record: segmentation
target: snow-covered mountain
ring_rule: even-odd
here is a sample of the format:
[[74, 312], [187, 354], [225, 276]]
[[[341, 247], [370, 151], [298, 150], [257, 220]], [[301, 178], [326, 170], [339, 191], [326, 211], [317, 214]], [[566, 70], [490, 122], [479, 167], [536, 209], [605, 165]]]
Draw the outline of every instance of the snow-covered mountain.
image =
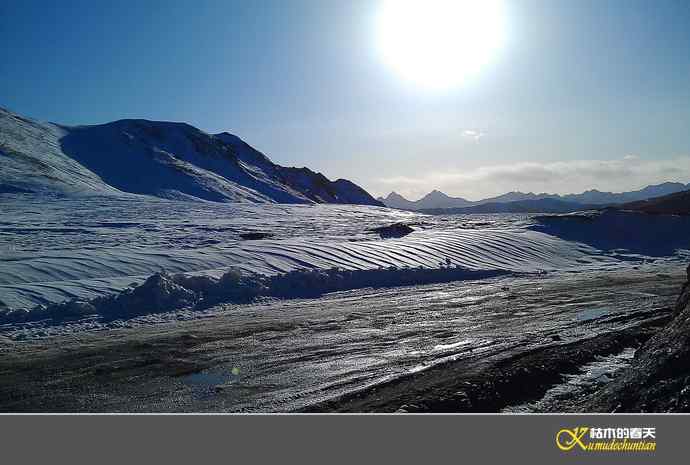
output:
[[451, 197], [440, 191], [435, 190], [416, 201], [409, 201], [399, 194], [392, 192], [385, 198], [378, 197], [378, 200], [390, 208], [396, 208], [406, 210], [419, 210], [439, 208], [461, 208], [473, 205], [475, 203], [462, 198], [457, 198]]
[[385, 197], [378, 197], [377, 200], [387, 206], [387, 207], [400, 209], [405, 210], [415, 210], [416, 206], [415, 202], [408, 200], [401, 195], [394, 191], [393, 191]]
[[223, 202], [286, 203], [328, 203], [382, 205], [361, 188], [344, 178], [333, 181], [306, 168], [288, 168], [276, 164], [236, 136], [226, 133], [211, 135], [184, 123], [160, 122], [137, 119], [121, 120], [100, 125], [70, 127], [36, 121], [0, 108], [0, 192], [36, 192], [69, 194], [142, 194], [166, 198], [195, 199]]
[[411, 201], [394, 192], [383, 198], [377, 198], [388, 207], [409, 210], [460, 209], [490, 204], [544, 200], [560, 200], [569, 204], [596, 205], [610, 205], [645, 200], [684, 191], [690, 189], [690, 184], [686, 184], [674, 182], [666, 182], [656, 185], [651, 185], [639, 190], [627, 192], [618, 193], [589, 190], [579, 194], [557, 195], [559, 194], [511, 192], [494, 197], [476, 201], [469, 201], [465, 199], [451, 197], [439, 191], [435, 190], [416, 201]]

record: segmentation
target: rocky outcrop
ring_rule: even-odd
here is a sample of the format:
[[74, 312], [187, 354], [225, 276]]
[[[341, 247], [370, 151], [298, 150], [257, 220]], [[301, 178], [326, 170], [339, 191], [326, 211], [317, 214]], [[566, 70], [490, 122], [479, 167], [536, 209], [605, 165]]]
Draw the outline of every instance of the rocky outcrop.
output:
[[674, 319], [645, 343], [636, 353], [630, 368], [608, 386], [593, 395], [580, 406], [580, 410], [590, 412], [690, 412], [690, 265], [688, 270], [688, 281], [683, 286], [674, 308]]

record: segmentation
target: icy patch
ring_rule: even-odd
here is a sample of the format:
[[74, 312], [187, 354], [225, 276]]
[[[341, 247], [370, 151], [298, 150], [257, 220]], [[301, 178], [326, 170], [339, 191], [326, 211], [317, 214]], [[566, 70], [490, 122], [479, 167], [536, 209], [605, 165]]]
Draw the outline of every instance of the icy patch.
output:
[[586, 309], [579, 312], [574, 316], [577, 321], [584, 321], [595, 320], [611, 313], [612, 310], [608, 308], [589, 308], [591, 309]]
[[214, 369], [206, 370], [199, 372], [189, 374], [181, 377], [181, 381], [185, 384], [194, 389], [207, 390], [212, 390], [216, 389], [220, 386], [234, 383], [239, 380], [240, 372], [240, 368], [234, 367], [228, 370]]
[[564, 382], [549, 389], [540, 400], [507, 407], [503, 409], [503, 413], [520, 413], [543, 412], [551, 406], [556, 406], [564, 400], [574, 399], [581, 394], [612, 381], [616, 373], [630, 365], [635, 353], [636, 348], [628, 347], [619, 353], [604, 357], [597, 357], [596, 360], [581, 367], [578, 374], [564, 375]]
[[434, 346], [433, 350], [436, 351], [445, 351], [447, 350], [465, 346], [470, 345], [475, 341], [471, 339], [465, 339], [463, 340], [449, 344], [441, 344]]

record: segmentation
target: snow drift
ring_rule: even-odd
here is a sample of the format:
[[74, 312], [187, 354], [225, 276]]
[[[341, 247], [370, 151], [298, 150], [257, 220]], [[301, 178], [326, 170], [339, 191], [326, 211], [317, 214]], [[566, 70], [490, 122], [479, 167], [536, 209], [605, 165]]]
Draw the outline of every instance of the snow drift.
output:
[[[414, 269], [420, 267], [427, 270], [458, 266], [470, 271], [535, 272], [573, 269], [582, 270], [603, 269], [617, 265], [617, 261], [586, 245], [568, 242], [532, 230], [476, 230], [416, 231], [402, 238], [355, 241], [300, 239], [245, 241], [181, 250], [156, 250], [126, 246], [113, 247], [107, 250], [73, 250], [64, 254], [50, 253], [24, 257], [3, 263], [4, 272], [0, 277], [0, 294], [9, 308], [16, 308], [61, 301], [73, 298], [83, 299], [118, 291], [133, 282], [139, 283], [147, 276], [163, 269], [172, 273], [190, 273], [218, 276], [232, 267], [245, 274], [272, 276], [299, 270], [324, 270], [334, 268], [347, 271], [372, 270], [372, 274], [361, 274], [371, 280], [370, 285], [376, 285], [382, 277], [375, 277], [376, 273], [391, 267]], [[402, 283], [415, 284], [401, 276], [396, 276]]]
[[[459, 268], [469, 271], [518, 273], [599, 271], [639, 265], [643, 261], [658, 260], [662, 252], [670, 254], [661, 259], [675, 259], [675, 252], [690, 235], [690, 224], [673, 217], [618, 218], [619, 226], [614, 227], [614, 219], [590, 219], [585, 215], [537, 217], [537, 223], [528, 215], [471, 215], [433, 216], [369, 206], [316, 204], [312, 205], [225, 204], [161, 200], [149, 197], [130, 200], [115, 198], [48, 199], [3, 193], [5, 200], [0, 199], [3, 215], [0, 221], [0, 310], [30, 309], [73, 300], [87, 301], [140, 285], [149, 277], [164, 270], [169, 274], [218, 279], [233, 268], [244, 276], [278, 276], [299, 271], [312, 273], [301, 277], [316, 289], [323, 289], [320, 271], [336, 268], [344, 272], [362, 271], [357, 286], [372, 286], [387, 282], [386, 270], [392, 267], [403, 271], [393, 276], [402, 283], [411, 283], [432, 276], [403, 270]], [[639, 248], [633, 243], [623, 252], [621, 240], [642, 241], [641, 231], [647, 231], [648, 244]], [[658, 237], [663, 238], [658, 248], [651, 248]], [[62, 309], [68, 313], [81, 311], [75, 307]], [[608, 236], [618, 242], [601, 242]], [[450, 275], [459, 280], [466, 275]]]
[[576, 241], [606, 252], [613, 253], [619, 252], [621, 257], [636, 255], [648, 257], [662, 257], [674, 255], [677, 251], [690, 249], [690, 216], [664, 215], [651, 215], [646, 213], [608, 209], [601, 211], [596, 211], [572, 214], [535, 216], [537, 223], [529, 228], [570, 241]]

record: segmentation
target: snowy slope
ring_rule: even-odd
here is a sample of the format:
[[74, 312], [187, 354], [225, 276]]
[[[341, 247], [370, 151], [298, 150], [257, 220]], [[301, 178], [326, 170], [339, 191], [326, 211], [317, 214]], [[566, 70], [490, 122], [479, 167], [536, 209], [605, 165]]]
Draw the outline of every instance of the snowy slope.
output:
[[[336, 284], [344, 288], [440, 282], [546, 271], [577, 273], [660, 265], [679, 261], [685, 268], [690, 247], [690, 221], [686, 218], [604, 212], [595, 217], [583, 214], [540, 217], [513, 214], [432, 216], [371, 206], [321, 204], [293, 205], [173, 201], [141, 196], [135, 200], [113, 196], [51, 198], [42, 196], [1, 194], [0, 201], [0, 325], [14, 321], [14, 311], [73, 299], [92, 299], [124, 289], [160, 271], [218, 277], [233, 269], [247, 276], [278, 276], [298, 272], [305, 273], [277, 279], [281, 287], [317, 290]], [[401, 238], [383, 239], [371, 229], [395, 223], [409, 224], [414, 231]], [[266, 239], [245, 239], [252, 232], [270, 234]], [[354, 274], [340, 273], [322, 274], [334, 267]], [[1, 316], [10, 310], [9, 318]]]
[[690, 190], [687, 190], [671, 194], [646, 200], [638, 201], [625, 204], [619, 206], [620, 209], [656, 214], [685, 215], [690, 215]]
[[[0, 228], [0, 307], [29, 308], [36, 304], [63, 301], [74, 297], [91, 298], [122, 289], [161, 270], [173, 273], [185, 272], [220, 275], [232, 267], [247, 273], [270, 275], [297, 270], [328, 269], [334, 267], [346, 270], [376, 270], [389, 267], [437, 269], [450, 263], [477, 271], [530, 272], [542, 270], [599, 269], [619, 266], [618, 261], [602, 255], [595, 249], [522, 228], [523, 219], [477, 217], [479, 226], [472, 225], [466, 217], [433, 217], [378, 207], [343, 205], [265, 205], [192, 203], [143, 198], [136, 202], [113, 198], [44, 199], [5, 195], [0, 197], [0, 208], [3, 212]], [[370, 228], [397, 222], [411, 223], [416, 231], [402, 238], [381, 240]], [[242, 234], [252, 231], [268, 231], [274, 235], [266, 240], [242, 240]]]
[[287, 168], [277, 165], [235, 136], [225, 133], [213, 136], [184, 123], [157, 122], [142, 120], [121, 120], [101, 125], [69, 127], [33, 121], [0, 108], [0, 192], [39, 192], [43, 193], [116, 195], [139, 194], [178, 199], [198, 199], [220, 202], [283, 203], [349, 203], [379, 205], [377, 201], [356, 185], [342, 180], [332, 181], [305, 168]]
[[236, 136], [225, 132], [214, 136], [230, 146], [244, 168], [250, 171], [256, 177], [268, 183], [275, 179], [281, 184], [317, 203], [334, 203], [372, 205], [384, 206], [380, 202], [374, 199], [363, 189], [350, 181], [343, 179], [331, 181], [320, 173], [316, 173], [305, 167], [301, 168], [283, 167], [272, 162], [264, 155]]

